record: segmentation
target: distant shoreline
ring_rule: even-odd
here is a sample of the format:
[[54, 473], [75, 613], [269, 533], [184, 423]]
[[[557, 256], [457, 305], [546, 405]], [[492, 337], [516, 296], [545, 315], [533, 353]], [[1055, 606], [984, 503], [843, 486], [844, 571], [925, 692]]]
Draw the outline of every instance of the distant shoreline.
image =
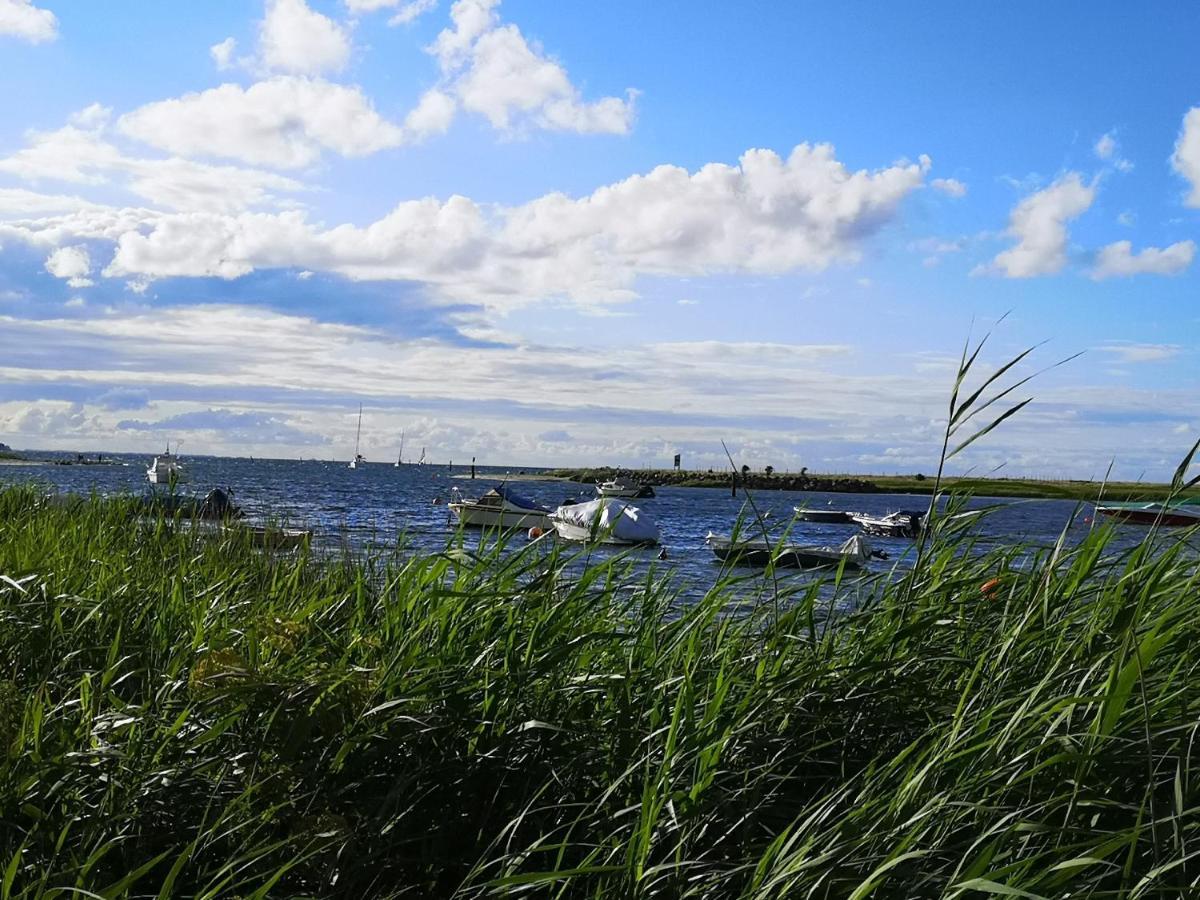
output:
[[[942, 483], [943, 490], [966, 491], [979, 496], [1096, 501], [1103, 493], [1104, 500], [1162, 500], [1170, 495], [1170, 484], [1086, 481], [1082, 480], [1045, 481], [1041, 480], [958, 477], [945, 477]], [[884, 493], [930, 495], [935, 481], [931, 476], [818, 474], [749, 472], [744, 475], [738, 473], [738, 486], [756, 490], [780, 490], [834, 493]], [[732, 472], [728, 471], [682, 471], [655, 469], [622, 469], [606, 468], [554, 468], [543, 475], [588, 484], [612, 478], [620, 472], [643, 484], [659, 486], [730, 488]], [[1189, 492], [1186, 496], [1197, 497], [1197, 492]]]

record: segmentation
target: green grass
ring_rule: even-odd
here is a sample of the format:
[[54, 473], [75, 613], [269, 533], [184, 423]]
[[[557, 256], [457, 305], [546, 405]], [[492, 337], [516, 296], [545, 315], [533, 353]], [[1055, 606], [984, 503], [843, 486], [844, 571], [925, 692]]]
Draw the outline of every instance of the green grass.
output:
[[863, 608], [826, 622], [830, 595], [848, 599], [858, 588], [848, 582], [738, 606], [749, 586], [722, 581], [700, 602], [679, 607], [669, 582], [637, 575], [619, 560], [566, 571], [561, 556], [541, 550], [327, 558], [265, 555], [234, 536], [200, 539], [166, 519], [139, 529], [126, 501], [51, 505], [27, 488], [0, 491], [0, 874], [0, 897], [372, 897], [837, 898], [1190, 896], [1200, 879], [1200, 771], [1200, 626], [1196, 554], [1177, 540], [1116, 553], [1102, 528], [1076, 548], [972, 550], [969, 532], [939, 530], [916, 570], [891, 582]]

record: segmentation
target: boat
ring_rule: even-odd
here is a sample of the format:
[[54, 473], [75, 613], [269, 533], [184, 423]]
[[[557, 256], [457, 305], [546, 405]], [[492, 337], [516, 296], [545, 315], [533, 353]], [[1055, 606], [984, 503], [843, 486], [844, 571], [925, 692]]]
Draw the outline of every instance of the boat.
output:
[[242, 523], [223, 526], [226, 533], [247, 536], [252, 546], [273, 550], [291, 550], [299, 548], [311, 540], [312, 530], [289, 528], [271, 525], [253, 525]]
[[502, 484], [487, 491], [476, 499], [463, 498], [457, 487], [451, 489], [454, 499], [447, 505], [462, 525], [477, 527], [524, 528], [539, 527], [545, 529], [550, 528], [550, 510], [516, 493]]
[[349, 464], [349, 468], [353, 469], [357, 469], [366, 462], [365, 458], [359, 452], [359, 447], [361, 432], [362, 410], [362, 404], [360, 404], [356, 434], [355, 453], [354, 457]]
[[848, 569], [863, 569], [875, 554], [863, 534], [855, 534], [838, 547], [801, 545], [785, 543], [773, 543], [765, 539], [751, 540], [736, 540], [709, 532], [705, 539], [706, 544], [720, 561], [740, 565], [764, 567], [773, 563], [776, 567], [799, 568], [825, 568], [843, 565]]
[[575, 542], [631, 546], [636, 545], [652, 546], [659, 543], [660, 533], [657, 524], [640, 509], [620, 499], [602, 497], [587, 502], [560, 506], [550, 516], [550, 522], [559, 538]]
[[1116, 502], [1096, 505], [1097, 513], [1124, 523], [1143, 525], [1159, 525], [1173, 527], [1184, 527], [1200, 525], [1200, 500], [1189, 499], [1167, 503], [1157, 502]]
[[653, 487], [635, 482], [619, 476], [608, 481], [598, 483], [596, 487], [597, 494], [601, 497], [646, 499], [656, 497]]
[[399, 451], [397, 460], [393, 467], [400, 468], [403, 464], [403, 452], [404, 436], [404, 432], [402, 431]]
[[169, 445], [164, 453], [155, 456], [150, 466], [145, 471], [150, 484], [180, 484], [187, 483], [189, 479], [188, 474], [178, 456], [170, 452]]
[[852, 522], [852, 516], [856, 514], [849, 511], [829, 509], [822, 509], [798, 506], [793, 508], [797, 519], [806, 522], [820, 524], [848, 524]]
[[880, 517], [863, 513], [852, 514], [850, 518], [867, 533], [881, 536], [905, 538], [915, 538], [919, 536], [924, 526], [924, 513], [911, 511], [896, 511]]

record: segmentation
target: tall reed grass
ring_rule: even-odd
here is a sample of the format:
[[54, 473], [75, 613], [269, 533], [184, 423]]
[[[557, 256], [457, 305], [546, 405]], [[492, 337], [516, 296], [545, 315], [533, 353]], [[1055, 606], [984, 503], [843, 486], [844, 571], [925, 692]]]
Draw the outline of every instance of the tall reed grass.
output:
[[1189, 897], [1199, 881], [1200, 620], [1194, 535], [1116, 552], [1107, 528], [1047, 550], [972, 548], [968, 520], [941, 519], [915, 568], [884, 586], [867, 606], [825, 623], [830, 586], [731, 613], [728, 579], [693, 604], [678, 604], [670, 583], [600, 559], [579, 574], [558, 551], [451, 548], [436, 555], [380, 554], [332, 559], [264, 554], [236, 535], [198, 536], [168, 517], [138, 526], [133, 502], [92, 500], [65, 507], [19, 487], [0, 495], [0, 897], [587, 897], [602, 898]]

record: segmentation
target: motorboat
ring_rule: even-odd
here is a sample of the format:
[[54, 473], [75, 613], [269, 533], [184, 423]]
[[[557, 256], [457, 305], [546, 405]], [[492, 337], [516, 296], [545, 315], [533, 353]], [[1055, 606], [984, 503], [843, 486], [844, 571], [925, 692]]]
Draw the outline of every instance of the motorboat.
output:
[[854, 513], [844, 510], [824, 509], [798, 506], [793, 508], [796, 518], [801, 521], [817, 524], [851, 524]]
[[786, 543], [773, 543], [765, 539], [736, 540], [709, 532], [705, 539], [707, 545], [718, 559], [732, 564], [763, 567], [772, 564], [778, 568], [825, 568], [843, 565], [848, 569], [864, 568], [873, 556], [883, 556], [873, 551], [864, 535], [855, 534], [838, 547], [820, 546], [808, 546]]
[[254, 547], [271, 550], [293, 550], [301, 547], [312, 540], [312, 530], [284, 527], [271, 524], [257, 525], [239, 522], [224, 525], [221, 531], [225, 534], [243, 537]]
[[646, 499], [655, 497], [655, 492], [652, 486], [642, 484], [618, 476], [613, 479], [599, 483], [596, 487], [597, 494], [601, 497]]
[[1124, 523], [1143, 525], [1159, 525], [1173, 527], [1184, 527], [1200, 525], [1200, 500], [1190, 498], [1169, 503], [1155, 502], [1115, 502], [1096, 506], [1097, 513]]
[[650, 516], [638, 508], [620, 499], [601, 497], [587, 502], [560, 506], [550, 516], [550, 521], [558, 537], [564, 540], [576, 542], [619, 545], [657, 545], [660, 540], [659, 528]]
[[178, 456], [171, 453], [168, 446], [164, 453], [155, 456], [150, 466], [145, 471], [150, 484], [180, 484], [187, 483], [189, 479], [188, 474]]
[[911, 511], [896, 511], [883, 516], [861, 513], [851, 514], [851, 520], [860, 526], [866, 533], [880, 536], [904, 538], [915, 538], [919, 536], [924, 526], [924, 513]]
[[550, 510], [518, 494], [506, 485], [502, 484], [487, 491], [478, 498], [472, 499], [462, 497], [457, 487], [452, 489], [453, 499], [447, 505], [463, 525], [477, 527], [524, 528], [539, 527], [545, 529], [550, 529]]

